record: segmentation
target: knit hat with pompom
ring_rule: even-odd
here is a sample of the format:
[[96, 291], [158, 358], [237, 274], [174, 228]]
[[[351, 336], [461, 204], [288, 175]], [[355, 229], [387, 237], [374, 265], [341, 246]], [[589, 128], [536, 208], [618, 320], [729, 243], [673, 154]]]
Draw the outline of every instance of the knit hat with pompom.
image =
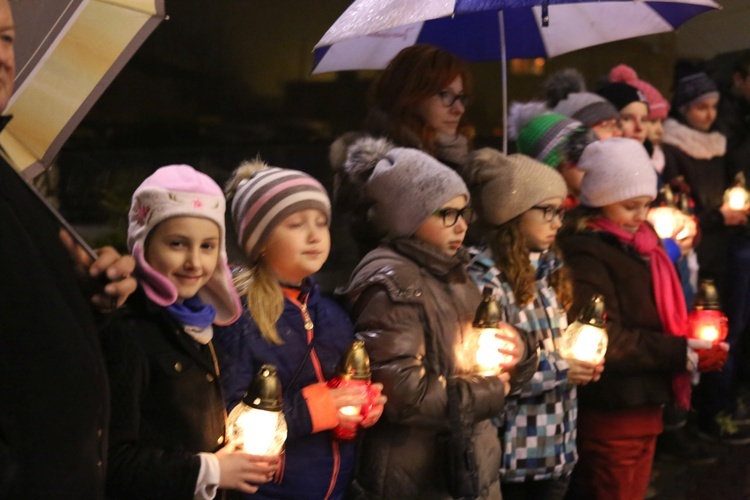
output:
[[670, 109], [670, 104], [654, 86], [643, 80], [639, 79], [637, 74], [633, 68], [624, 64], [620, 64], [610, 71], [609, 78], [610, 82], [618, 82], [625, 83], [634, 87], [641, 91], [645, 96], [648, 102], [649, 110], [649, 119], [666, 119]]

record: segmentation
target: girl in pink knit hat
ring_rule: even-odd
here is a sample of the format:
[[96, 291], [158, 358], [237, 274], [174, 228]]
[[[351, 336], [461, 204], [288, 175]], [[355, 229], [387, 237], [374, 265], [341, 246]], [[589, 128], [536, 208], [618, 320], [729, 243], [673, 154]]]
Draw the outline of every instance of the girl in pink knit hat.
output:
[[231, 324], [239, 317], [240, 307], [227, 265], [224, 223], [225, 201], [221, 188], [209, 177], [186, 165], [173, 165], [160, 168], [135, 190], [129, 215], [128, 246], [135, 259], [139, 287], [102, 334], [102, 345], [112, 389], [112, 403], [107, 478], [108, 498], [214, 498], [218, 488], [254, 492], [257, 484], [267, 482], [278, 467], [278, 456], [258, 457], [236, 451], [236, 444], [226, 441], [224, 404], [217, 360], [212, 343], [213, 325]]

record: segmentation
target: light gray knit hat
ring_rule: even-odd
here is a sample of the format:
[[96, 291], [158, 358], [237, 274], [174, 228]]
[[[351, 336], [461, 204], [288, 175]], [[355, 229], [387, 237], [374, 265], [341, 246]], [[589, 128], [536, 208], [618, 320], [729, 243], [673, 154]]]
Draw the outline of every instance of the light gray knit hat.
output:
[[657, 192], [657, 174], [646, 150], [640, 142], [627, 138], [611, 138], [592, 143], [585, 148], [577, 167], [585, 172], [581, 186], [580, 203], [590, 207], [601, 207], [644, 195], [654, 199]]
[[608, 100], [601, 96], [590, 92], [576, 92], [568, 94], [566, 98], [561, 100], [552, 110], [555, 113], [561, 114], [577, 120], [581, 122], [589, 128], [604, 121], [618, 118], [618, 111]]
[[368, 218], [391, 239], [412, 236], [433, 212], [455, 197], [463, 195], [469, 201], [469, 192], [459, 174], [429, 155], [417, 149], [403, 148], [394, 148], [386, 141], [370, 138], [363, 138], [349, 147], [347, 163], [345, 167], [349, 176], [363, 180], [365, 198], [372, 204], [368, 212]]
[[493, 225], [502, 225], [540, 203], [551, 198], [558, 197], [564, 199], [567, 194], [567, 186], [562, 176], [553, 168], [525, 155], [515, 154], [507, 156], [492, 148], [484, 148], [474, 152], [471, 156], [464, 172], [474, 200], [473, 205], [480, 218]]

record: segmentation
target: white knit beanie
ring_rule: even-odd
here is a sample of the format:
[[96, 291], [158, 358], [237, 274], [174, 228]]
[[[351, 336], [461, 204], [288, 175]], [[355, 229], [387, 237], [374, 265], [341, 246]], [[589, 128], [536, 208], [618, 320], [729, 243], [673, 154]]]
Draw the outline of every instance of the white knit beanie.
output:
[[657, 174], [647, 152], [641, 143], [633, 139], [619, 137], [593, 142], [585, 148], [577, 167], [585, 172], [581, 187], [580, 201], [582, 205], [593, 207], [601, 207], [633, 198], [644, 196], [655, 198], [657, 191]]
[[159, 168], [156, 172], [143, 181], [133, 194], [129, 217], [127, 245], [136, 261], [136, 275], [148, 298], [157, 304], [164, 307], [174, 304], [178, 297], [176, 288], [168, 279], [152, 268], [145, 258], [145, 245], [149, 234], [161, 222], [171, 218], [183, 216], [205, 218], [216, 223], [220, 231], [219, 261], [214, 273], [197, 294], [203, 302], [212, 305], [216, 311], [215, 324], [224, 325], [232, 323], [239, 317], [241, 310], [240, 301], [233, 285], [230, 271], [227, 264], [224, 215], [225, 211], [225, 199], [221, 188], [208, 176], [187, 165], [172, 165]]

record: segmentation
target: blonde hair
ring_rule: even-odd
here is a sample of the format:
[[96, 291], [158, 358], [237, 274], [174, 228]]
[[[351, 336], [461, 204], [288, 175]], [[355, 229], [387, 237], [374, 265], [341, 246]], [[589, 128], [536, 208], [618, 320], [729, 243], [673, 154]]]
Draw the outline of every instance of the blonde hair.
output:
[[[267, 264], [262, 254], [253, 267], [238, 274], [234, 279], [234, 284], [240, 294], [245, 294], [248, 311], [253, 321], [257, 324], [263, 338], [268, 342], [275, 345], [279, 345], [283, 343], [275, 326], [283, 311], [284, 303], [283, 292], [276, 276]], [[233, 198], [239, 185], [242, 181], [251, 177], [257, 172], [269, 167], [264, 162], [257, 158], [251, 161], [245, 161], [235, 170], [226, 185], [225, 193], [230, 203]]]
[[262, 337], [268, 342], [274, 345], [279, 345], [283, 344], [275, 325], [281, 316], [284, 306], [284, 297], [281, 286], [272, 270], [268, 266], [262, 257], [251, 270], [246, 270], [235, 277], [234, 282], [240, 294], [245, 294], [248, 311], [260, 330]]

